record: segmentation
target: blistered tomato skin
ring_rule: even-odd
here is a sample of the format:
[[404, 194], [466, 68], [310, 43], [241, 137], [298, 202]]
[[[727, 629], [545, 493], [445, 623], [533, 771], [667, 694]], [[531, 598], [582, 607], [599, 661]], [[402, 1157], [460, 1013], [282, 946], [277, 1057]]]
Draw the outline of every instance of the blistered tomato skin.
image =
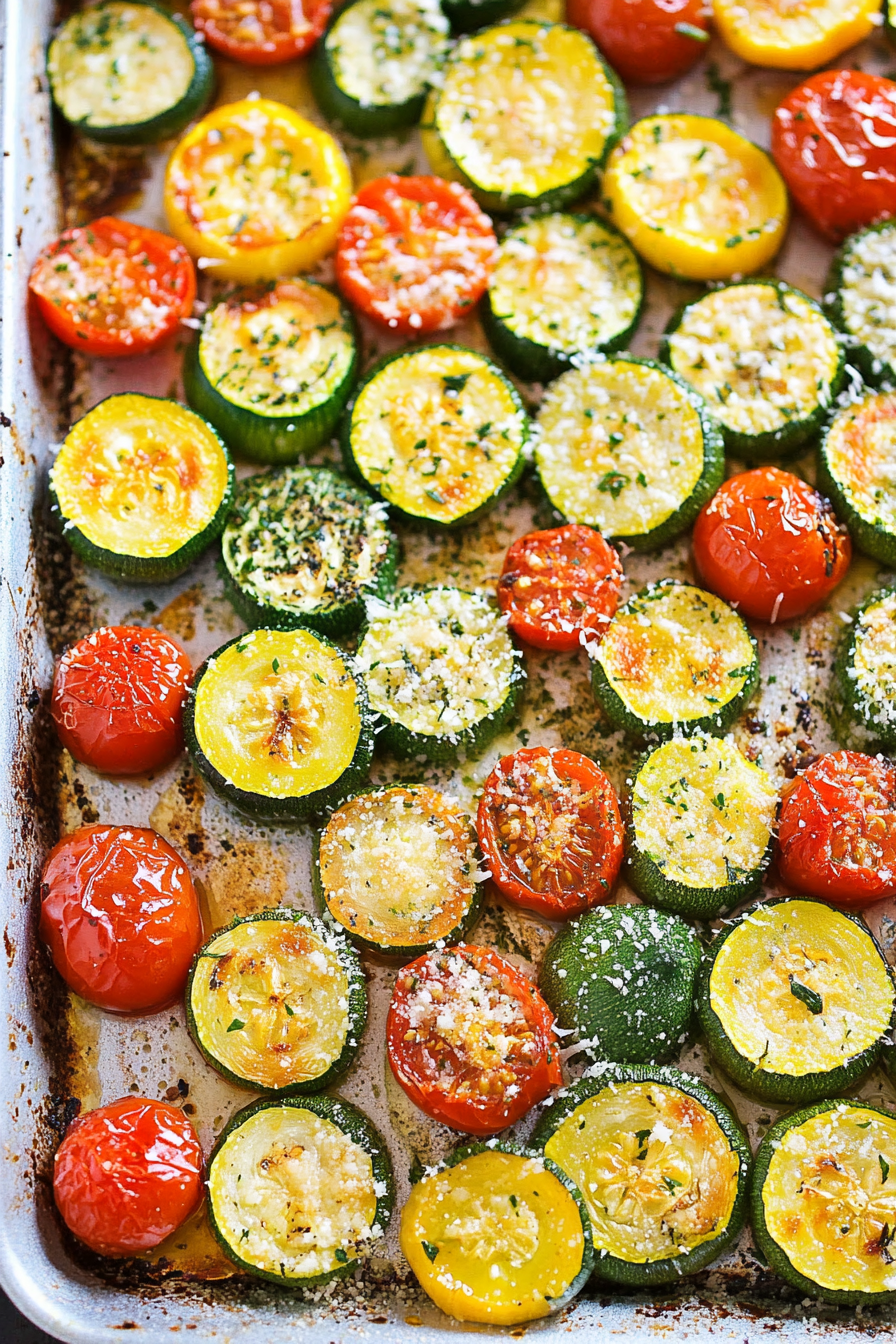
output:
[[175, 850], [151, 828], [95, 825], [84, 827], [63, 838], [50, 853], [42, 873], [40, 935], [50, 950], [56, 968], [71, 990], [98, 1007], [118, 1013], [154, 1012], [173, 1002], [183, 990], [192, 959], [201, 944], [200, 908], [189, 872]]
[[54, 1158], [54, 1197], [61, 1216], [71, 1232], [96, 1253], [112, 1256], [136, 1254], [160, 1245], [198, 1206], [202, 1196], [203, 1154], [191, 1121], [174, 1106], [139, 1097], [127, 1097], [82, 1115], [72, 1123]]
[[599, 641], [617, 609], [623, 574], [620, 556], [595, 529], [580, 524], [568, 524], [563, 527], [530, 533], [514, 542], [508, 550], [498, 585], [498, 602], [514, 634], [535, 647], [570, 652], [585, 644]]
[[590, 35], [615, 71], [627, 82], [649, 85], [670, 81], [687, 71], [705, 52], [709, 36], [707, 30], [707, 6], [703, 0], [567, 0], [567, 22], [582, 29]]
[[223, 55], [247, 65], [256, 66], [278, 65], [303, 55], [312, 48], [325, 29], [332, 7], [330, 0], [305, 0], [299, 5], [293, 0], [192, 0], [191, 13], [196, 30], [203, 34], [208, 44]]
[[109, 775], [132, 775], [152, 771], [170, 763], [183, 749], [182, 714], [184, 701], [192, 680], [192, 667], [186, 654], [173, 639], [155, 629], [128, 626], [101, 628], [66, 651], [57, 666], [52, 693], [52, 715], [59, 738], [75, 759]]
[[700, 576], [708, 589], [736, 606], [741, 615], [757, 620], [772, 622], [799, 617], [826, 599], [845, 577], [853, 551], [848, 533], [835, 517], [831, 505], [811, 485], [792, 474], [771, 466], [740, 474], [727, 480], [698, 516], [693, 533], [694, 558]]

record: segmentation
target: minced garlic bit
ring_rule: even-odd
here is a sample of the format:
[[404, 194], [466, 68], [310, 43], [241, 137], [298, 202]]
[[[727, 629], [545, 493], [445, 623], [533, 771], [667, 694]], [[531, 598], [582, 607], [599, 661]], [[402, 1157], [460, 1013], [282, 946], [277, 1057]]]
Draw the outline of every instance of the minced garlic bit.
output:
[[378, 0], [359, 0], [342, 11], [326, 38], [326, 51], [338, 89], [364, 107], [398, 106], [422, 94], [432, 82], [448, 52], [450, 28], [437, 0], [392, 0], [387, 8]]
[[854, 634], [854, 652], [846, 674], [852, 682], [859, 709], [870, 727], [886, 728], [891, 732], [896, 721], [896, 592], [889, 592], [859, 613]]
[[885, 365], [896, 368], [896, 222], [877, 230], [872, 230], [859, 235], [848, 247], [843, 262], [840, 293], [843, 325], [856, 342], [866, 347], [879, 365], [874, 372], [882, 372]]

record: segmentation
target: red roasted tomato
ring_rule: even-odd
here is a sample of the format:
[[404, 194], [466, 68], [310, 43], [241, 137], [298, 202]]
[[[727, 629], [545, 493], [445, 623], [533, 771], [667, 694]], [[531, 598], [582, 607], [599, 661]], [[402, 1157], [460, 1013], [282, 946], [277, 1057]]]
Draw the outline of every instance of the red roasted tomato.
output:
[[795, 200], [815, 226], [827, 239], [838, 243], [849, 234], [880, 219], [896, 214], [896, 83], [882, 76], [844, 69], [815, 74], [786, 97], [774, 113], [772, 129], [772, 154]]
[[325, 29], [332, 9], [331, 0], [192, 0], [191, 12], [195, 28], [203, 33], [208, 44], [224, 55], [245, 64], [259, 66], [280, 64], [303, 55], [312, 48]]
[[86, 226], [67, 230], [39, 255], [28, 282], [46, 324], [64, 343], [91, 356], [112, 357], [143, 354], [156, 348], [177, 330], [182, 319], [191, 315], [196, 292], [195, 268], [185, 248], [176, 240], [153, 230], [111, 217], [103, 217]]
[[388, 1056], [394, 1076], [415, 1105], [432, 1118], [457, 1130], [482, 1136], [493, 1134], [516, 1122], [561, 1082], [561, 1070], [552, 1014], [528, 977], [488, 948], [462, 944], [450, 949], [431, 951], [400, 970], [387, 1017]]
[[520, 750], [502, 759], [487, 779], [479, 805], [477, 823], [479, 843], [496, 886], [511, 902], [552, 919], [562, 919], [609, 900], [623, 860], [624, 831], [616, 793], [610, 780], [592, 760], [578, 752], [541, 746]]
[[498, 584], [498, 602], [514, 633], [534, 647], [570, 652], [585, 642], [599, 641], [617, 609], [623, 573], [619, 555], [594, 528], [570, 523], [559, 528], [529, 533], [510, 545]]
[[411, 177], [391, 175], [363, 184], [343, 224], [336, 250], [336, 279], [345, 297], [373, 320], [402, 335], [410, 336], [449, 328], [470, 312], [485, 291], [496, 242], [490, 219], [480, 209], [470, 193], [460, 184], [429, 176]]
[[100, 628], [67, 651], [58, 664], [53, 685], [52, 714], [59, 738], [75, 759], [107, 774], [128, 775], [151, 771], [169, 763], [183, 750], [182, 709], [193, 676], [190, 661], [178, 644], [159, 630], [132, 626]]
[[634, 84], [655, 84], [672, 80], [685, 72], [704, 54], [709, 37], [707, 30], [707, 6], [703, 0], [567, 0], [567, 21], [590, 35], [621, 78]]
[[54, 1197], [62, 1218], [72, 1233], [98, 1254], [115, 1256], [140, 1253], [157, 1246], [197, 1208], [202, 1197], [203, 1154], [193, 1126], [179, 1108], [140, 1097], [126, 1097], [74, 1119], [56, 1153], [54, 1171]]
[[887, 760], [850, 751], [838, 751], [822, 757], [794, 780], [782, 803], [778, 836], [777, 865], [782, 878], [796, 890], [825, 900], [844, 909], [861, 908], [896, 893], [896, 768]]
[[802, 479], [775, 467], [763, 467], [729, 478], [700, 513], [693, 531], [694, 560], [706, 587], [729, 602], [748, 618], [771, 622], [799, 616], [826, 599], [846, 575], [853, 551], [847, 530], [839, 524], [828, 501]]
[[198, 902], [189, 871], [173, 848], [158, 834], [149, 828], [91, 825], [65, 836], [51, 851], [42, 873], [40, 935], [49, 947], [56, 969], [72, 990], [91, 1003], [116, 1013], [151, 1012], [165, 1007], [180, 995], [202, 934]]

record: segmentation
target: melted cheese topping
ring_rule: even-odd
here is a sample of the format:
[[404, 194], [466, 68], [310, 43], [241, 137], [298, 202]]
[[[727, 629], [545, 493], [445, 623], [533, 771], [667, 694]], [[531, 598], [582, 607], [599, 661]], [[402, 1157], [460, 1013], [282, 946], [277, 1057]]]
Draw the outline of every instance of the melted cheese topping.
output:
[[301, 922], [286, 920], [255, 920], [222, 932], [203, 952], [191, 984], [190, 1003], [200, 1040], [212, 1056], [239, 1078], [267, 1091], [310, 1082], [325, 1074], [344, 1049], [350, 1030], [348, 1007], [348, 977], [340, 945]]
[[386, 9], [379, 0], [358, 0], [342, 12], [326, 37], [326, 53], [336, 83], [342, 92], [363, 106], [397, 106], [423, 94], [443, 62], [449, 48], [449, 24], [436, 0], [395, 0]]
[[145, 558], [170, 556], [204, 530], [215, 518], [229, 485], [229, 464], [223, 445], [211, 427], [194, 412], [172, 401], [129, 393], [106, 398], [72, 427], [49, 475], [66, 527], [77, 527], [92, 544], [117, 554]]
[[426, 785], [413, 787], [397, 786], [358, 796], [333, 813], [320, 838], [319, 869], [328, 911], [343, 928], [384, 948], [420, 947], [450, 936], [463, 921], [477, 895], [475, 843], [468, 818], [458, 805]]
[[676, 1088], [652, 1082], [611, 1084], [582, 1103], [561, 1123], [545, 1146], [545, 1155], [558, 1164], [580, 1189], [590, 1212], [595, 1252], [603, 1251], [630, 1263], [644, 1264], [679, 1256], [722, 1234], [729, 1223], [738, 1190], [740, 1161], [715, 1118], [699, 1101]]
[[675, 738], [657, 748], [637, 773], [632, 796], [632, 819], [638, 848], [654, 862], [668, 881], [702, 889], [717, 889], [743, 880], [764, 862], [776, 817], [777, 791], [766, 772], [750, 762], [729, 742], [697, 735], [691, 738]]
[[660, 369], [615, 358], [568, 371], [550, 385], [540, 406], [535, 435], [535, 456], [540, 479], [552, 503], [571, 522], [587, 524], [609, 536], [643, 536], [659, 526], [681, 507], [698, 483], [704, 467], [704, 440], [700, 415], [686, 392]]
[[412, 593], [394, 606], [377, 603], [369, 606], [369, 623], [358, 653], [358, 665], [365, 677], [371, 708], [409, 731], [426, 736], [451, 737], [465, 731], [502, 707], [510, 692], [517, 657], [504, 620], [482, 594], [441, 587]]
[[256, 630], [243, 636], [211, 659], [195, 691], [195, 732], [201, 750], [226, 781], [247, 792], [272, 798], [303, 797], [336, 782], [351, 763], [360, 737], [361, 723], [356, 684], [339, 651], [305, 631]]
[[896, 368], [896, 223], [880, 229], [861, 233], [850, 243], [843, 261], [840, 294], [843, 323], [848, 333], [869, 350], [882, 369], [885, 365]]
[[896, 1266], [890, 1248], [896, 1221], [896, 1117], [842, 1101], [830, 1109], [788, 1129], [777, 1141], [761, 1193], [767, 1229], [797, 1271], [826, 1289], [875, 1293], [892, 1292], [896, 1287]]
[[[894, 1005], [894, 990], [886, 965], [868, 930], [840, 912], [819, 903], [795, 900], [764, 907], [744, 917], [728, 936], [718, 952], [710, 975], [710, 1004], [736, 1051], [758, 1070], [795, 1077], [837, 1069], [875, 1044], [888, 1029]], [[814, 1011], [792, 990], [796, 983], [821, 998], [821, 1011]]]
[[93, 6], [69, 19], [49, 48], [48, 69], [54, 98], [67, 120], [98, 129], [141, 124], [172, 108], [184, 97], [194, 76], [195, 64], [185, 33], [166, 16], [148, 5], [115, 0], [100, 6]]
[[266, 1108], [248, 1119], [229, 1136], [211, 1164], [208, 1181], [209, 1195], [218, 1228], [239, 1258], [263, 1271], [281, 1275], [285, 1279], [300, 1279], [336, 1270], [347, 1259], [355, 1259], [371, 1240], [383, 1234], [376, 1221], [376, 1192], [371, 1157], [334, 1123], [307, 1110], [285, 1106]]
[[896, 592], [890, 590], [879, 600], [864, 608], [858, 615], [853, 636], [853, 652], [847, 671], [864, 716], [869, 723], [891, 731], [896, 723]]
[[848, 405], [837, 413], [825, 439], [824, 450], [829, 470], [843, 492], [849, 504], [864, 521], [881, 526], [888, 531], [896, 531], [896, 393], [870, 393], [860, 402]]

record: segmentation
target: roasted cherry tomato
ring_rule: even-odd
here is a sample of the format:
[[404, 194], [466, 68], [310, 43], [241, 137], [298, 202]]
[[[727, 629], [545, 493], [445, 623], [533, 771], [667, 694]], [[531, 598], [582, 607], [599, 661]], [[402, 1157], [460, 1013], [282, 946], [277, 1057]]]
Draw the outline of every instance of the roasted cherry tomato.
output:
[[133, 626], [101, 628], [65, 652], [58, 665], [53, 685], [52, 714], [59, 738], [75, 759], [105, 773], [124, 775], [144, 773], [169, 763], [183, 748], [182, 709], [193, 676], [190, 661], [179, 645], [161, 631]]
[[530, 533], [514, 542], [508, 550], [498, 585], [498, 601], [511, 629], [524, 641], [539, 648], [570, 652], [583, 643], [598, 642], [616, 611], [623, 575], [619, 555], [594, 528], [570, 523], [560, 528]]
[[655, 84], [672, 80], [685, 72], [704, 54], [709, 37], [707, 30], [708, 7], [703, 0], [568, 0], [566, 9], [567, 21], [590, 35], [615, 70], [625, 81], [640, 84]]
[[432, 1118], [462, 1132], [490, 1136], [517, 1121], [561, 1082], [559, 1051], [553, 1029], [553, 1016], [536, 988], [523, 973], [488, 948], [462, 944], [452, 948], [433, 951], [410, 963], [399, 973], [389, 1009], [387, 1024], [388, 1055], [394, 1076], [415, 1105]]
[[390, 175], [362, 185], [343, 224], [336, 250], [336, 279], [346, 297], [371, 318], [403, 336], [447, 329], [472, 310], [486, 289], [490, 265], [497, 245], [491, 222], [462, 185], [433, 176], [407, 177]]
[[198, 1206], [202, 1197], [203, 1154], [190, 1120], [175, 1106], [134, 1096], [110, 1103], [75, 1119], [56, 1153], [54, 1171], [54, 1199], [68, 1229], [95, 1252], [105, 1255], [136, 1254], [160, 1245]]
[[624, 831], [616, 793], [610, 780], [590, 758], [570, 750], [538, 747], [520, 750], [502, 759], [487, 779], [479, 805], [477, 823], [479, 843], [496, 886], [511, 902], [552, 919], [562, 919], [609, 900], [622, 863]]
[[836, 519], [830, 503], [805, 481], [775, 467], [764, 467], [729, 478], [700, 513], [693, 531], [694, 560], [706, 587], [734, 605], [748, 618], [771, 622], [799, 616], [826, 599], [846, 575], [852, 552], [850, 537]]
[[779, 822], [777, 864], [782, 878], [793, 888], [846, 909], [861, 908], [896, 893], [896, 768], [887, 760], [850, 751], [838, 751], [822, 757], [794, 780], [784, 797]]
[[826, 238], [837, 243], [849, 234], [880, 219], [896, 214], [896, 83], [884, 77], [859, 71], [841, 70], [820, 72], [796, 88], [778, 107], [773, 117], [772, 154], [798, 205]]
[[224, 55], [245, 64], [260, 66], [280, 64], [303, 55], [310, 50], [324, 31], [332, 9], [331, 0], [192, 0], [191, 12], [195, 28], [204, 34], [208, 44]]
[[91, 825], [65, 836], [51, 851], [42, 873], [40, 935], [49, 947], [56, 969], [72, 990], [91, 1003], [113, 1012], [152, 1012], [168, 1005], [181, 993], [202, 933], [198, 902], [189, 871], [174, 849], [152, 829], [120, 826]]
[[103, 217], [88, 225], [67, 230], [38, 256], [28, 281], [44, 321], [59, 338], [72, 347], [93, 356], [111, 357], [144, 354], [164, 342], [192, 312], [196, 289], [194, 266], [185, 248], [174, 239], [156, 231], [111, 217]]

